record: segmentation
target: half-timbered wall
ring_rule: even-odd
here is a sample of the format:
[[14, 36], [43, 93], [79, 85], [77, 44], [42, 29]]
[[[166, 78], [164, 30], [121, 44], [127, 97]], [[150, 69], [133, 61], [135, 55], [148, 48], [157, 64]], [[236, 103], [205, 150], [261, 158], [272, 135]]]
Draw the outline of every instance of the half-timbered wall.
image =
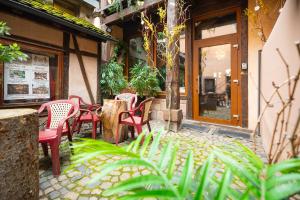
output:
[[[50, 53], [58, 56], [57, 66], [59, 70], [57, 72], [57, 77], [53, 78], [55, 82], [55, 85], [51, 95], [51, 100], [66, 98], [70, 95], [78, 95], [83, 97], [87, 102], [91, 102], [87, 90], [79, 65], [78, 57], [75, 53], [75, 49], [72, 38], [72, 34], [65, 32], [57, 27], [28, 19], [19, 15], [11, 13], [0, 9], [0, 21], [5, 21], [10, 28], [11, 35], [6, 38], [0, 38], [1, 42], [5, 44], [9, 44], [15, 42], [19, 44], [23, 50], [37, 52]], [[98, 64], [100, 55], [98, 56], [99, 49], [96, 41], [77, 36], [77, 39], [80, 53], [83, 59], [84, 67], [93, 96], [96, 102], [98, 99], [97, 92], [97, 88], [99, 85], [97, 78], [97, 74], [99, 66]], [[20, 106], [25, 107], [39, 106], [42, 102], [30, 103], [25, 103], [11, 104], [3, 102], [3, 64], [0, 64], [0, 107], [16, 107]], [[66, 44], [69, 44], [69, 47], [65, 47]], [[68, 34], [70, 39], [67, 38]]]

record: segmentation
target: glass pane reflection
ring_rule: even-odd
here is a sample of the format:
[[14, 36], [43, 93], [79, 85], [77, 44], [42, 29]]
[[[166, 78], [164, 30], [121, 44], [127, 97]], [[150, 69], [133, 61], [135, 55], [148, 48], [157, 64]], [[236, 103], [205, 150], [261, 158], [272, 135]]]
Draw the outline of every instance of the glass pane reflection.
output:
[[231, 119], [231, 88], [230, 84], [231, 80], [231, 44], [224, 44], [226, 45], [221, 45], [202, 48], [199, 49], [200, 72], [199, 77], [199, 82], [200, 112], [200, 116], [212, 118], [224, 119], [227, 120]]

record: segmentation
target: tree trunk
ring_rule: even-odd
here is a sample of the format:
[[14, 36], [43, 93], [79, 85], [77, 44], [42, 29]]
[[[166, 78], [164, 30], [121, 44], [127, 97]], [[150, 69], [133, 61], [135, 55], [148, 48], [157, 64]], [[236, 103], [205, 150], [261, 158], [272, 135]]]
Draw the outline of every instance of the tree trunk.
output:
[[[167, 51], [172, 55], [173, 61], [173, 66], [167, 66], [166, 89], [167, 87], [167, 96], [166, 100], [167, 108], [172, 109], [179, 109], [180, 107], [180, 101], [179, 80], [179, 56], [177, 51], [176, 50], [176, 43], [174, 42], [173, 44], [169, 44], [169, 47], [167, 47]], [[177, 19], [178, 15], [176, 5], [176, 0], [168, 0], [167, 7], [167, 22], [168, 30], [170, 31], [174, 30], [174, 28], [177, 24]], [[174, 37], [174, 41], [178, 41], [178, 39]]]
[[[180, 101], [179, 78], [179, 56], [178, 45], [179, 38], [174, 38], [172, 32], [177, 25], [178, 19], [178, 12], [176, 4], [176, 0], [168, 0], [167, 7], [167, 23], [168, 31], [170, 31], [173, 38], [172, 39], [173, 43], [167, 42], [167, 46], [166, 50], [168, 55], [173, 59], [171, 63], [167, 61], [166, 85], [167, 93], [166, 100], [166, 104], [168, 115], [163, 116], [168, 116], [168, 120], [164, 117], [167, 122], [166, 127], [167, 130], [177, 132], [181, 128], [182, 116], [182, 112], [180, 109]], [[177, 116], [171, 116], [175, 114]], [[177, 119], [174, 121], [171, 119]]]

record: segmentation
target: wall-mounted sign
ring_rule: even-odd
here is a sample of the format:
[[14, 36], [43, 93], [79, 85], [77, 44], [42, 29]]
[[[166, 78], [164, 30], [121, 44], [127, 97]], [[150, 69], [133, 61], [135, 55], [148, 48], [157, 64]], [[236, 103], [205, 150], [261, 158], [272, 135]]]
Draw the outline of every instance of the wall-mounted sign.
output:
[[4, 63], [4, 100], [10, 100], [33, 99], [50, 99], [50, 92], [49, 69], [49, 57], [47, 56], [27, 53], [28, 57], [27, 61], [16, 61], [9, 63]]

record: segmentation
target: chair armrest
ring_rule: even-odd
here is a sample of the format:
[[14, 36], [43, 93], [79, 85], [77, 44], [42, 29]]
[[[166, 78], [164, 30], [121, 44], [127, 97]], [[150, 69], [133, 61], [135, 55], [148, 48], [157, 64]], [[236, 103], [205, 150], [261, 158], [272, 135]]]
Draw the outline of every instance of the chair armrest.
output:
[[100, 104], [90, 104], [89, 106], [88, 104], [88, 109], [93, 111], [98, 109], [102, 107], [101, 106]]
[[76, 117], [76, 115], [79, 110], [78, 110], [76, 111], [75, 111], [70, 115], [68, 117], [64, 118], [59, 122], [57, 130], [57, 133], [60, 137], [63, 130], [63, 126], [66, 122], [68, 120], [73, 117]]
[[44, 111], [46, 107], [46, 103], [45, 103], [43, 104], [42, 104], [40, 108], [38, 110], [38, 114], [40, 114]]
[[102, 107], [100, 106], [94, 111], [97, 113], [102, 110]]
[[119, 121], [120, 123], [123, 114], [128, 114], [129, 116], [132, 120], [134, 124], [136, 124], [134, 118], [132, 114], [133, 111], [135, 111], [135, 110], [131, 110], [129, 111], [124, 111], [119, 113], [118, 123]]

